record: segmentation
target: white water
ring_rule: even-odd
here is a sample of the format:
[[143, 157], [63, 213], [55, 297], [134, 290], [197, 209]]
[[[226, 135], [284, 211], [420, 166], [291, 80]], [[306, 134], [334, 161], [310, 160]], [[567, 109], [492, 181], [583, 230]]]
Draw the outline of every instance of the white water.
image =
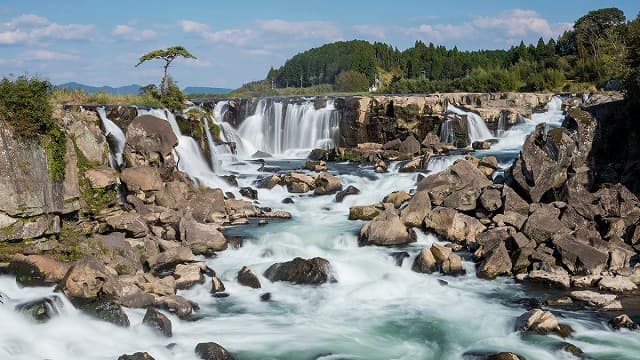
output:
[[[53, 288], [19, 288], [12, 277], [0, 276], [0, 290], [13, 299], [0, 306], [0, 359], [114, 359], [123, 354], [146, 350], [156, 359], [196, 359], [193, 349], [198, 342], [214, 341], [226, 347], [240, 359], [460, 359], [465, 351], [514, 351], [530, 359], [573, 359], [557, 348], [562, 340], [555, 336], [521, 336], [513, 330], [515, 319], [526, 310], [513, 304], [512, 300], [530, 295], [510, 279], [487, 281], [475, 278], [473, 262], [464, 261], [468, 275], [456, 278], [431, 274], [418, 274], [409, 269], [419, 249], [439, 241], [435, 236], [418, 231], [418, 242], [402, 249], [357, 246], [356, 233], [365, 222], [346, 220], [349, 206], [375, 203], [394, 190], [408, 191], [415, 187], [417, 174], [396, 173], [392, 163], [388, 174], [375, 174], [371, 168], [342, 164], [330, 164], [331, 170], [337, 171], [344, 186], [353, 185], [361, 190], [361, 194], [347, 196], [342, 203], [336, 203], [332, 196], [291, 195], [280, 185], [271, 190], [258, 189], [261, 205], [290, 211], [294, 219], [283, 222], [272, 220], [267, 226], [231, 229], [246, 238], [244, 246], [219, 253], [218, 257], [205, 260], [223, 281], [230, 297], [219, 299], [209, 295], [210, 282], [179, 293], [199, 303], [201, 319], [197, 321], [181, 321], [169, 313], [175, 336], [169, 339], [159, 336], [141, 324], [144, 309], [127, 309], [132, 325], [126, 329], [92, 319], [77, 311], [65, 300], [60, 316], [44, 324], [38, 324], [13, 310], [14, 303], [52, 294]], [[634, 359], [640, 351], [640, 334], [628, 331], [613, 332], [600, 320], [591, 318], [585, 313], [561, 311], [558, 319], [574, 328], [575, 334], [568, 341], [578, 346], [594, 359]], [[322, 256], [330, 261], [337, 283], [309, 286], [270, 282], [261, 275], [272, 263], [289, 260], [296, 256], [309, 257]], [[169, 120], [181, 143], [176, 151], [182, 162], [206, 164], [204, 157], [191, 154], [190, 142], [181, 135], [173, 118], [159, 110], [151, 113]], [[247, 264], [259, 277], [264, 288], [257, 290], [240, 286], [236, 279], [236, 272]], [[259, 175], [256, 164], [242, 163], [233, 166], [239, 174], [240, 187], [250, 185]], [[461, 156], [434, 157], [427, 166], [432, 172], [441, 170]], [[395, 251], [408, 251], [411, 255], [400, 268], [389, 255]], [[297, 168], [305, 162], [275, 161], [282, 168]], [[272, 302], [260, 302], [259, 294], [272, 293]], [[295, 204], [282, 205], [281, 198], [294, 197]], [[447, 280], [448, 286], [439, 285], [438, 279]], [[171, 350], [165, 346], [170, 343], [176, 343]]]
[[181, 133], [175, 117], [172, 112], [162, 109], [152, 109], [150, 110], [138, 110], [139, 114], [149, 114], [168, 121], [178, 140], [178, 144], [174, 149], [177, 159], [178, 169], [183, 172], [190, 178], [207, 187], [227, 189], [229, 185], [220, 179], [212, 169], [210, 165], [203, 156], [197, 143], [194, 139]]
[[98, 107], [97, 112], [100, 118], [105, 132], [105, 136], [111, 136], [113, 140], [112, 142], [115, 147], [110, 153], [109, 158], [109, 163], [112, 168], [117, 168], [121, 167], [124, 163], [123, 156], [124, 147], [126, 139], [124, 134], [122, 130], [112, 121], [107, 117], [104, 107]]
[[455, 120], [447, 118], [442, 124], [440, 128], [440, 141], [447, 143], [452, 144], [455, 142], [455, 133], [454, 124]]
[[448, 103], [447, 110], [448, 112], [452, 112], [458, 115], [465, 116], [467, 121], [468, 126], [469, 138], [471, 142], [485, 140], [492, 138], [494, 138], [483, 119], [479, 115], [472, 112], [467, 112], [456, 107]]
[[278, 100], [260, 99], [257, 105], [255, 113], [244, 120], [237, 130], [238, 140], [238, 152], [241, 156], [248, 157], [257, 151], [261, 151], [275, 155], [288, 155], [306, 153], [315, 148], [330, 148], [334, 146], [338, 136], [340, 119], [331, 99], [327, 100], [326, 106], [316, 110], [314, 106], [314, 102], [310, 99], [300, 104], [295, 103], [285, 104]]

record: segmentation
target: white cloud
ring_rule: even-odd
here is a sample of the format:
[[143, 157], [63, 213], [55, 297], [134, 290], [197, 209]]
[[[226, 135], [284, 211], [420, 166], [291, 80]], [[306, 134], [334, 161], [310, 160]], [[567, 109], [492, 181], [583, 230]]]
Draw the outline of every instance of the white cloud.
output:
[[94, 29], [94, 25], [76, 24], [60, 24], [52, 22], [45, 18], [34, 14], [25, 14], [14, 18], [3, 24], [0, 28], [0, 44], [9, 45], [23, 43], [36, 43], [45, 40], [55, 39], [60, 40], [86, 40], [90, 39]]
[[229, 29], [217, 31], [212, 31], [208, 25], [206, 24], [188, 20], [181, 21], [181, 26], [184, 32], [197, 34], [207, 41], [218, 43], [226, 43], [238, 45], [240, 46], [245, 45], [251, 41], [256, 35], [255, 31], [248, 29]]
[[211, 62], [207, 60], [195, 59], [180, 59], [185, 65], [193, 67], [201, 67], [201, 68], [205, 67], [209, 67], [213, 64]]
[[539, 16], [536, 12], [531, 10], [514, 9], [505, 11], [494, 17], [480, 17], [473, 20], [473, 25], [479, 29], [495, 29], [504, 31], [511, 36], [524, 36], [528, 33], [538, 34], [542, 36], [549, 37], [556, 35], [547, 20]]
[[69, 54], [52, 51], [40, 49], [41, 50], [34, 50], [26, 52], [25, 55], [28, 59], [33, 60], [41, 60], [52, 61], [50, 60], [64, 61], [75, 60], [79, 58], [75, 55]]
[[240, 51], [243, 54], [255, 56], [263, 56], [270, 55], [273, 53], [269, 51], [264, 49], [244, 49]]
[[319, 21], [312, 21], [294, 22], [278, 19], [273, 19], [269, 20], [261, 20], [256, 23], [262, 31], [289, 35], [294, 37], [309, 38], [315, 38], [330, 41], [338, 40], [342, 37], [340, 28], [331, 22]]
[[357, 34], [370, 37], [381, 40], [386, 40], [386, 34], [388, 29], [384, 25], [372, 24], [365, 24], [363, 25], [354, 25], [353, 28]]
[[149, 40], [153, 39], [157, 37], [157, 33], [155, 31], [147, 29], [143, 30], [139, 30], [131, 26], [122, 24], [120, 25], [116, 25], [112, 31], [112, 35], [117, 36], [121, 38], [126, 40], [137, 41], [142, 41]]
[[210, 31], [209, 26], [203, 23], [199, 23], [194, 21], [187, 20], [183, 20], [181, 23], [182, 28], [184, 32], [190, 32], [201, 33]]

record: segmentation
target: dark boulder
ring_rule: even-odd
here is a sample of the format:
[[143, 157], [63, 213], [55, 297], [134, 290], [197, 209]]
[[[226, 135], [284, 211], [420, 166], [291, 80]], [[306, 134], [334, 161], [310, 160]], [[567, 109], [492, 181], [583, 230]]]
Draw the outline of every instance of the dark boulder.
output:
[[149, 306], [146, 312], [143, 319], [142, 323], [152, 328], [167, 337], [172, 337], [172, 323], [165, 315]]
[[59, 313], [59, 309], [63, 307], [63, 303], [57, 295], [53, 295], [29, 301], [18, 304], [15, 306], [15, 310], [29, 315], [30, 317], [39, 322], [45, 322], [58, 315]]
[[128, 317], [121, 306], [113, 301], [106, 301], [94, 300], [96, 301], [87, 302], [80, 305], [78, 307], [81, 311], [95, 318], [123, 327], [130, 327], [130, 322]]
[[250, 187], [241, 187], [239, 191], [241, 195], [246, 197], [250, 199], [257, 200], [258, 198], [258, 191]]
[[238, 281], [241, 285], [247, 286], [256, 289], [261, 288], [260, 282], [257, 276], [247, 267], [243, 265], [243, 268], [237, 273], [237, 277]]
[[329, 260], [318, 257], [307, 259], [297, 257], [292, 260], [287, 262], [273, 264], [263, 274], [266, 278], [272, 281], [286, 281], [295, 284], [321, 284], [331, 280]]
[[234, 358], [225, 348], [218, 344], [213, 342], [208, 342], [206, 343], [198, 343], [195, 349], [195, 352], [201, 359], [206, 360], [234, 360]]
[[118, 360], [155, 360], [151, 355], [146, 352], [136, 352], [136, 353], [129, 355], [125, 354], [118, 357]]
[[492, 279], [498, 276], [509, 274], [512, 269], [512, 263], [508, 252], [503, 241], [501, 242], [485, 255], [485, 258], [480, 265], [477, 276], [483, 278], [488, 279]]
[[346, 196], [351, 195], [356, 195], [360, 193], [360, 190], [354, 186], [350, 184], [347, 188], [341, 191], [336, 194], [335, 199], [338, 203], [342, 202]]

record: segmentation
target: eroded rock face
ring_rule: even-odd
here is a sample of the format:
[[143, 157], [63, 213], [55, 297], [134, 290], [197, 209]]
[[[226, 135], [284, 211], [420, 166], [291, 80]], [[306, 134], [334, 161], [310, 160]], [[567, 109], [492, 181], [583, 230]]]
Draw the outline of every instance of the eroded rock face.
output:
[[419, 227], [423, 225], [424, 220], [429, 214], [431, 210], [431, 204], [428, 191], [423, 190], [415, 193], [414, 195], [409, 201], [406, 207], [401, 210], [400, 217], [401, 221], [407, 226]]
[[75, 299], [82, 302], [92, 301], [104, 298], [109, 299], [117, 298], [123, 294], [123, 286], [117, 278], [117, 274], [114, 270], [107, 267], [94, 258], [87, 257], [74, 264], [67, 272], [59, 284], [60, 288], [66, 296], [73, 300]]
[[536, 127], [535, 131], [528, 136], [519, 155], [511, 169], [511, 175], [514, 180], [514, 186], [517, 186], [528, 199], [533, 202], [540, 202], [544, 197], [549, 200], [557, 199], [554, 190], [558, 192], [567, 179], [567, 169], [571, 163], [571, 156], [575, 148], [575, 144], [564, 128], [551, 128], [547, 135], [545, 131], [545, 124], [541, 124]]
[[273, 264], [263, 274], [266, 278], [272, 281], [286, 281], [295, 284], [308, 284], [315, 285], [325, 283], [331, 280], [330, 271], [330, 263], [325, 259], [318, 257], [307, 260], [296, 256], [293, 260], [286, 262]]
[[178, 144], [178, 140], [169, 123], [162, 119], [149, 115], [142, 115], [135, 118], [128, 126], [126, 130], [126, 142], [124, 154], [126, 161], [130, 166], [151, 165], [173, 165], [172, 150]]
[[359, 234], [358, 241], [360, 246], [368, 245], [389, 246], [394, 246], [406, 244], [416, 241], [416, 236], [413, 229], [408, 229], [402, 222], [393, 209], [387, 209], [384, 212], [362, 227]]

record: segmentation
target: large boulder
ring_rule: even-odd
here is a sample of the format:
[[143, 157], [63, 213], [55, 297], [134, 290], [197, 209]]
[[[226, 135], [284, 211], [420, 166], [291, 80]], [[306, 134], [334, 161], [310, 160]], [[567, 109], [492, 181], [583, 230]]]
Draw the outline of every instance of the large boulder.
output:
[[427, 191], [417, 191], [409, 201], [406, 207], [401, 210], [400, 217], [401, 221], [407, 226], [419, 227], [423, 225], [424, 220], [429, 214], [431, 210], [431, 204], [429, 194]]
[[56, 234], [60, 232], [60, 220], [59, 216], [52, 214], [45, 214], [28, 218], [23, 218], [19, 217], [15, 218], [6, 215], [0, 212], [0, 242], [7, 241], [40, 238], [47, 235]]
[[137, 353], [129, 354], [124, 354], [120, 356], [117, 360], [155, 360], [151, 355], [146, 352], [135, 352]]
[[116, 212], [114, 215], [108, 216], [105, 220], [108, 225], [115, 231], [125, 232], [129, 236], [135, 238], [139, 238], [143, 237], [149, 233], [149, 229], [144, 218], [143, 218], [135, 212]]
[[539, 202], [544, 198], [550, 201], [556, 200], [555, 195], [562, 187], [567, 179], [567, 169], [571, 163], [571, 157], [576, 145], [565, 128], [551, 128], [547, 134], [545, 130], [545, 124], [539, 124], [536, 128], [527, 138], [510, 172], [514, 185], [520, 190], [522, 195], [532, 202]]
[[560, 210], [549, 204], [545, 204], [531, 214], [524, 225], [523, 232], [528, 237], [538, 243], [545, 242], [555, 235], [569, 234], [571, 230], [567, 227], [559, 220]]
[[[452, 196], [457, 197], [456, 193], [464, 189], [465, 191], [465, 204], [470, 203], [476, 200], [480, 194], [481, 190], [492, 183], [473, 163], [467, 160], [458, 160], [447, 169], [436, 174], [428, 176], [418, 183], [417, 191], [421, 191], [425, 190], [429, 193], [432, 204], [439, 206], [443, 205], [448, 196]], [[453, 199], [449, 202], [458, 202]]]
[[104, 166], [100, 166], [90, 169], [86, 170], [84, 174], [85, 178], [89, 181], [90, 186], [94, 189], [103, 189], [115, 186], [118, 182], [118, 180], [114, 169]]
[[169, 123], [163, 119], [158, 118], [151, 115], [140, 115], [133, 120], [128, 126], [126, 130], [126, 143], [124, 151], [127, 164], [132, 166], [149, 165], [172, 165], [173, 160], [172, 155], [173, 148], [178, 144], [178, 140]]
[[385, 198], [381, 201], [384, 203], [392, 203], [395, 209], [399, 209], [405, 202], [409, 201], [412, 197], [407, 192], [403, 191], [395, 191], [385, 196]]
[[243, 265], [243, 267], [237, 274], [238, 282], [242, 285], [256, 289], [261, 288], [260, 282], [257, 276], [247, 267]]
[[520, 331], [529, 332], [534, 332], [540, 334], [544, 334], [556, 332], [559, 330], [560, 326], [555, 316], [549, 311], [544, 311], [540, 309], [533, 309], [521, 315], [516, 321], [516, 329]]
[[112, 269], [106, 266], [93, 257], [85, 257], [70, 268], [58, 285], [63, 292], [71, 301], [86, 302], [105, 299], [113, 299], [119, 297], [123, 292], [123, 286], [117, 278], [117, 273]]
[[283, 183], [286, 185], [288, 192], [293, 193], [303, 193], [307, 192], [311, 190], [315, 187], [315, 181], [313, 177], [300, 173], [290, 173], [283, 176], [282, 179]]
[[160, 272], [169, 269], [173, 269], [176, 265], [191, 262], [195, 256], [189, 247], [183, 246], [170, 248], [158, 254], [147, 259], [145, 263], [148, 268], [156, 272]]
[[605, 252], [600, 251], [596, 248], [577, 241], [573, 235], [554, 235], [551, 242], [558, 253], [558, 258], [563, 265], [573, 274], [600, 274], [607, 266], [609, 255]]
[[92, 237], [98, 242], [99, 252], [95, 254], [103, 263], [111, 268], [115, 269], [119, 276], [124, 274], [133, 275], [142, 270], [142, 266], [139, 253], [129, 242], [125, 240], [125, 233], [114, 232], [107, 234], [96, 234]]
[[596, 292], [588, 290], [583, 290], [579, 291], [574, 291], [570, 292], [570, 297], [574, 300], [581, 301], [585, 303], [586, 305], [602, 309], [602, 310], [613, 311], [621, 310], [623, 307], [618, 296], [614, 294], [603, 294]]
[[31, 255], [25, 256], [21, 254], [17, 254], [13, 256], [8, 268], [9, 273], [15, 275], [18, 283], [24, 286], [48, 286], [56, 284], [65, 276], [69, 268], [68, 264], [62, 263], [48, 257], [40, 255]]
[[412, 135], [410, 135], [403, 141], [398, 145], [398, 150], [400, 153], [414, 155], [419, 153], [421, 148], [421, 145], [419, 141]]
[[315, 178], [315, 184], [314, 195], [324, 195], [333, 194], [338, 192], [342, 190], [342, 184], [338, 178], [326, 172], [322, 172]]
[[360, 246], [368, 245], [389, 246], [394, 246], [407, 244], [416, 241], [416, 235], [413, 229], [408, 229], [402, 222], [399, 217], [393, 209], [386, 209], [384, 212], [362, 227], [359, 234], [358, 241]]
[[170, 320], [165, 315], [151, 307], [149, 307], [146, 312], [143, 319], [142, 323], [152, 328], [161, 334], [167, 337], [172, 337], [172, 325]]
[[214, 224], [203, 224], [196, 221], [190, 216], [186, 215], [180, 220], [179, 227], [179, 232], [183, 245], [190, 247], [194, 254], [199, 255], [210, 255], [217, 251], [226, 250], [228, 241], [222, 233], [218, 230], [218, 226]]
[[378, 215], [384, 211], [384, 206], [380, 203], [374, 203], [376, 204], [366, 205], [353, 206], [349, 208], [349, 214], [348, 219], [351, 220], [367, 220], [365, 221], [371, 220], [378, 216]]
[[322, 284], [332, 279], [330, 273], [330, 263], [325, 259], [318, 257], [307, 259], [297, 257], [290, 261], [271, 265], [263, 274], [266, 278], [272, 281], [286, 281], [295, 284]]
[[139, 166], [134, 168], [125, 168], [121, 173], [121, 179], [126, 185], [128, 190], [135, 192], [136, 191], [160, 191], [163, 187], [163, 183], [157, 168], [146, 166]]
[[431, 230], [451, 241], [461, 243], [467, 244], [476, 240], [476, 235], [484, 231], [486, 227], [476, 219], [450, 208], [440, 207], [435, 207], [427, 215], [424, 220], [425, 226], [428, 230]]
[[234, 360], [234, 357], [224, 348], [220, 345], [216, 343], [212, 342], [206, 343], [200, 343], [196, 345], [195, 351], [199, 358], [206, 360]]
[[485, 258], [480, 265], [477, 275], [482, 278], [491, 279], [501, 275], [505, 275], [510, 273], [512, 269], [512, 263], [504, 242], [501, 242], [485, 255]]

